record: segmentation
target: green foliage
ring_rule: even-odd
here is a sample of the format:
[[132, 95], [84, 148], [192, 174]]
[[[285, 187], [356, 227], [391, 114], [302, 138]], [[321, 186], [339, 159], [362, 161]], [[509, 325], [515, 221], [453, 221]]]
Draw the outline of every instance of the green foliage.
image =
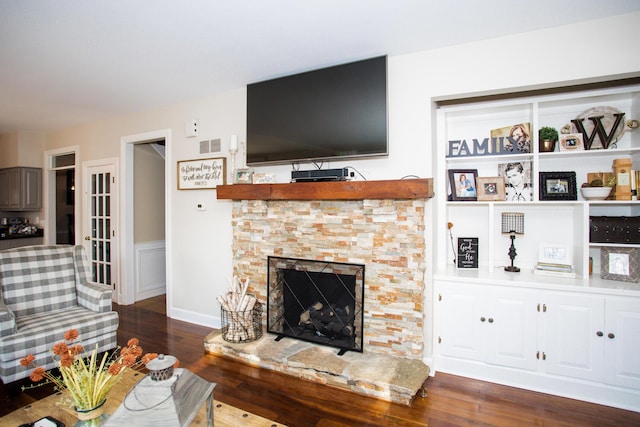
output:
[[549, 140], [557, 141], [558, 139], [558, 132], [555, 128], [551, 127], [542, 127], [539, 131], [539, 139], [540, 141]]

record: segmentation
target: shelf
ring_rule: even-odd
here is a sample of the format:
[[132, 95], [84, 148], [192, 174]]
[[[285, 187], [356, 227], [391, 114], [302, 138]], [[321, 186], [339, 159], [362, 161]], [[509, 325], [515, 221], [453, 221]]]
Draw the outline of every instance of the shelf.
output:
[[538, 153], [541, 159], [548, 160], [546, 159], [563, 158], [577, 158], [593, 156], [596, 157], [600, 157], [611, 156], [609, 157], [621, 156], [626, 157], [635, 154], [640, 153], [640, 148], [610, 148], [608, 149], [595, 149], [589, 150], [567, 151], [542, 152]]
[[217, 186], [217, 199], [248, 200], [353, 200], [376, 199], [428, 199], [434, 197], [433, 178], [418, 179], [389, 180], [379, 181], [342, 181], [308, 182], [281, 184], [241, 184]]
[[533, 160], [534, 156], [534, 153], [521, 153], [517, 154], [491, 154], [487, 155], [467, 156], [462, 156], [446, 157], [446, 162], [451, 164], [455, 163], [474, 162], [474, 163], [481, 162], [496, 162], [501, 161], [507, 163], [507, 162], [522, 161], [524, 160], [527, 161]]

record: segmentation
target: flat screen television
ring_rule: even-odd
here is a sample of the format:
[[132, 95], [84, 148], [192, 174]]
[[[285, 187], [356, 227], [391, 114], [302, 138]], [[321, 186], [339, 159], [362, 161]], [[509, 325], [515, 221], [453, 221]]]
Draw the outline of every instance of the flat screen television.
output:
[[388, 155], [387, 128], [387, 57], [383, 56], [251, 84], [247, 85], [247, 165], [294, 163], [309, 161], [348, 159], [360, 157], [383, 156]]

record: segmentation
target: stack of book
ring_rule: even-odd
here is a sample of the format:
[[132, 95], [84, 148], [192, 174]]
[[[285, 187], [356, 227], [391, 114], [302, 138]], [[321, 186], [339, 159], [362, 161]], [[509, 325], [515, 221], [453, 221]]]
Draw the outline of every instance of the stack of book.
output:
[[569, 278], [575, 278], [576, 276], [571, 265], [565, 264], [548, 263], [544, 262], [538, 262], [532, 272], [536, 275], [549, 276]]

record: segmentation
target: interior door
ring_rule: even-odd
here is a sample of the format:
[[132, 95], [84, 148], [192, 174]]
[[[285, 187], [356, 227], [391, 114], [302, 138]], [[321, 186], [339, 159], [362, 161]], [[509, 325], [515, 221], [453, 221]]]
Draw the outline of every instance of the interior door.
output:
[[117, 210], [115, 205], [117, 188], [115, 177], [115, 166], [111, 164], [98, 164], [94, 165], [85, 165], [85, 198], [84, 202], [85, 208], [85, 230], [84, 245], [90, 258], [93, 281], [111, 286], [114, 290], [114, 296], [117, 301], [117, 290], [116, 283], [117, 271], [116, 259], [117, 243], [115, 239], [115, 217]]

